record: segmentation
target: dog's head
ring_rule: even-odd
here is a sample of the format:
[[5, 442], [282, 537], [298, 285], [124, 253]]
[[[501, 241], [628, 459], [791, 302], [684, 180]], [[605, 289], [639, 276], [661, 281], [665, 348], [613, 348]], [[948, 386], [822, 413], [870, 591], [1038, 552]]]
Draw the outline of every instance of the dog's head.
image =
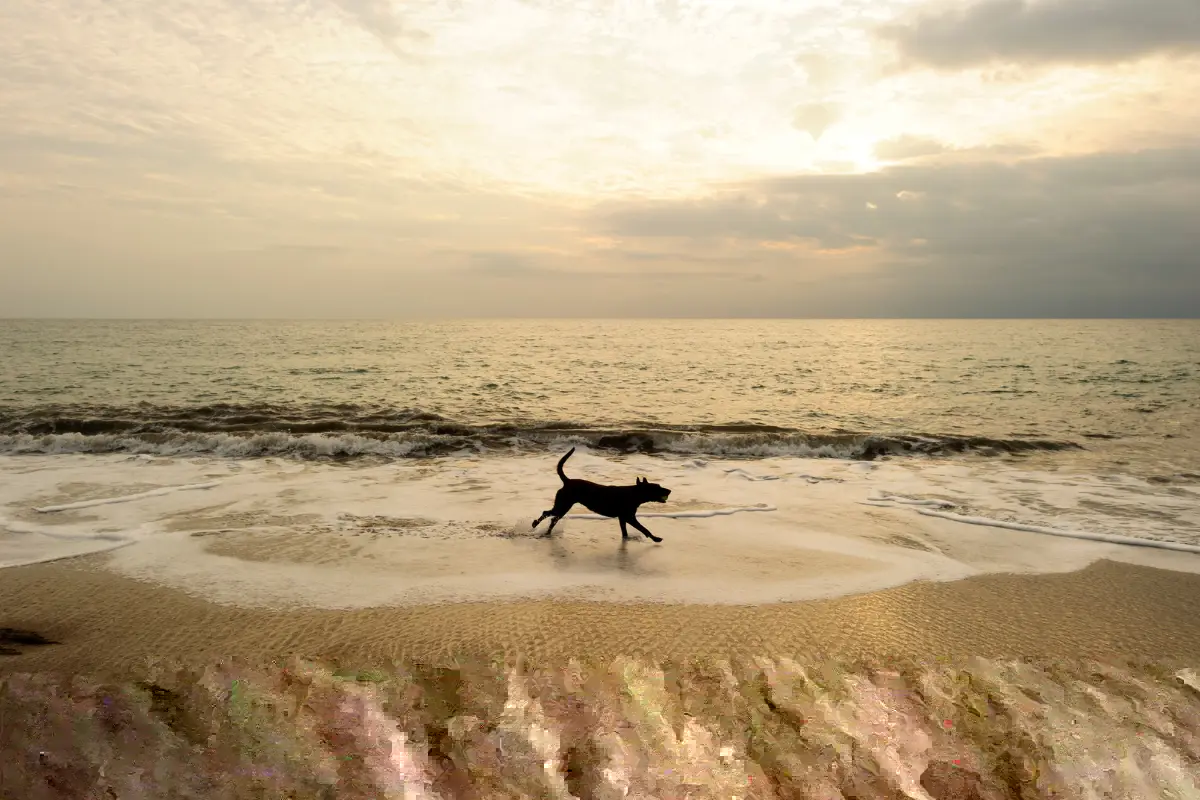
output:
[[643, 501], [652, 502], [665, 503], [670, 495], [671, 490], [655, 483], [651, 483], [642, 477], [638, 477], [636, 484], [640, 496], [646, 499]]

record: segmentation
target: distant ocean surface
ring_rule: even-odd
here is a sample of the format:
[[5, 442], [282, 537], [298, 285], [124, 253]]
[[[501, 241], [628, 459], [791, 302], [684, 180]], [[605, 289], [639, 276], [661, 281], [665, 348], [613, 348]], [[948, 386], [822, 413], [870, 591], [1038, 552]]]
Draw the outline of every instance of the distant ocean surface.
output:
[[1188, 477], [1200, 467], [1200, 321], [708, 321], [465, 321], [437, 323], [294, 321], [0, 321], [0, 453], [96, 452], [302, 458], [427, 457], [463, 451], [504, 452], [587, 444], [600, 450], [679, 453], [725, 457], [812, 456], [856, 459], [911, 456], [1020, 457]]

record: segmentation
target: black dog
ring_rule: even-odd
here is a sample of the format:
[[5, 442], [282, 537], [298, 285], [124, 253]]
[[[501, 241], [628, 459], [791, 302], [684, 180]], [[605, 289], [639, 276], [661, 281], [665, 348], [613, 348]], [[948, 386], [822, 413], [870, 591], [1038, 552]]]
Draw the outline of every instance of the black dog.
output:
[[551, 517], [552, 521], [546, 535], [551, 535], [555, 525], [577, 502], [594, 513], [619, 520], [623, 539], [628, 539], [627, 525], [631, 525], [655, 542], [662, 542], [661, 537], [655, 536], [636, 519], [635, 515], [640, 505], [647, 502], [665, 503], [671, 490], [650, 482], [643, 478], [638, 478], [635, 485], [608, 486], [581, 479], [570, 479], [564, 474], [563, 467], [576, 448], [571, 448], [558, 463], [557, 470], [564, 485], [556, 494], [553, 508], [544, 512], [533, 524], [534, 529], [547, 517]]

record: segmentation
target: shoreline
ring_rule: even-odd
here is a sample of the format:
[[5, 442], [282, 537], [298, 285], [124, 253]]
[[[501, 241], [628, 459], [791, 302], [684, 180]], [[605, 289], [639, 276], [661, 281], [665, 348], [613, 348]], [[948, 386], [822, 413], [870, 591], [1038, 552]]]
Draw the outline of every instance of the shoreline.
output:
[[972, 657], [1122, 661], [1130, 659], [1196, 667], [1200, 662], [1200, 575], [1100, 560], [1076, 572], [1036, 575], [988, 574], [947, 582], [917, 581], [889, 589], [831, 599], [749, 606], [549, 600], [466, 602], [343, 610], [293, 609], [263, 610], [216, 604], [175, 590], [107, 572], [103, 555], [4, 570], [0, 588], [0, 627], [34, 631], [58, 644], [19, 647], [17, 655], [0, 656], [0, 675], [38, 671], [120, 675], [142, 670], [148, 662], [198, 663], [234, 659], [267, 664], [296, 655], [360, 669], [404, 661], [437, 664], [516, 657], [528, 663], [605, 662], [621, 656], [673, 660], [766, 656], [826, 660], [892, 659], [910, 662], [956, 662]]

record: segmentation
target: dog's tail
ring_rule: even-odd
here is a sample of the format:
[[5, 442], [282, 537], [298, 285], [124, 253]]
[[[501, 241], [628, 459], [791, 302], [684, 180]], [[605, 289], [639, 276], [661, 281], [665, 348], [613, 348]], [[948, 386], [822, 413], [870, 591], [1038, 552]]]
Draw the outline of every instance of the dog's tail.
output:
[[563, 469], [565, 463], [576, 450], [573, 446], [560, 460], [557, 465], [557, 471], [564, 484], [568, 481], [568, 479]]

